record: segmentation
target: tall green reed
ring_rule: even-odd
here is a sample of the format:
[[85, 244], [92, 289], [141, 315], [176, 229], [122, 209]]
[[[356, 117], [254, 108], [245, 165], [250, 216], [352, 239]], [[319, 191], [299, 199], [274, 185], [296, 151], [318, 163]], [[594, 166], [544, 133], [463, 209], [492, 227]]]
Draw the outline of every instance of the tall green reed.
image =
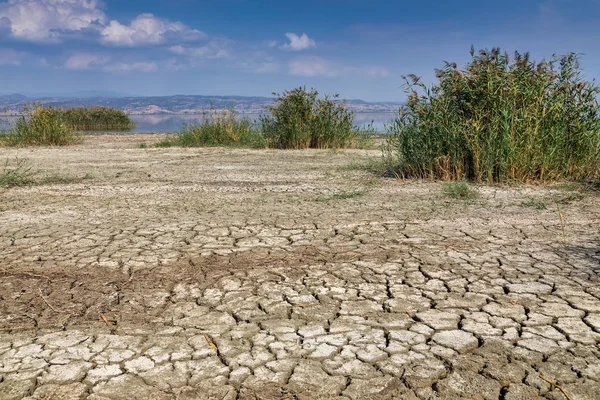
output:
[[600, 175], [600, 109], [597, 98], [600, 89], [594, 83], [585, 80], [578, 62], [578, 55], [573, 53], [536, 64], [529, 55], [516, 52], [512, 59], [497, 48], [476, 52], [471, 48], [472, 59], [462, 71], [453, 62], [436, 71], [439, 83], [428, 88], [414, 75], [405, 76], [408, 99], [395, 122], [389, 128], [388, 155], [396, 160], [396, 170], [400, 175], [424, 178], [459, 180], [465, 178], [481, 182], [542, 181], [567, 179], [578, 180], [598, 179]]
[[24, 113], [15, 123], [13, 127], [8, 129], [8, 133], [0, 136], [0, 142], [9, 146], [30, 145], [42, 145], [61, 146], [76, 143], [81, 140], [81, 133], [65, 123], [63, 119], [61, 110], [52, 108], [45, 108], [38, 104], [24, 106]]
[[345, 102], [339, 100], [339, 95], [320, 97], [317, 91], [313, 89], [309, 91], [301, 87], [280, 94], [274, 93], [277, 98], [277, 105], [268, 108], [269, 113], [261, 117], [261, 126], [263, 134], [270, 147], [288, 149], [352, 147], [364, 141], [364, 136], [360, 129], [354, 126], [354, 113], [346, 107]]

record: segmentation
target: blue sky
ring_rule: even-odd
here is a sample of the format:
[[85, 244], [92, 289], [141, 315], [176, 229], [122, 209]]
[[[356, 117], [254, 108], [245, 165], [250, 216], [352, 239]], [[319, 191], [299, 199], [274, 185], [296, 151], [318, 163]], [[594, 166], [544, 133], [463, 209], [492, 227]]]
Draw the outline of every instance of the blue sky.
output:
[[304, 0], [300, 2], [245, 0], [200, 1], [188, 0], [119, 0], [0, 0], [0, 93], [51, 94], [96, 90], [115, 91], [137, 95], [205, 94], [218, 95], [266, 95], [299, 86], [314, 87], [324, 93], [338, 93], [346, 98], [358, 98], [370, 101], [396, 101], [404, 99], [401, 75], [412, 73], [422, 76], [427, 83], [433, 82], [433, 69], [443, 65], [442, 59], [463, 64], [468, 60], [471, 43], [478, 49], [499, 46], [508, 51], [530, 51], [537, 60], [572, 51], [584, 53], [581, 63], [588, 78], [600, 78], [600, 0], [444, 1]]

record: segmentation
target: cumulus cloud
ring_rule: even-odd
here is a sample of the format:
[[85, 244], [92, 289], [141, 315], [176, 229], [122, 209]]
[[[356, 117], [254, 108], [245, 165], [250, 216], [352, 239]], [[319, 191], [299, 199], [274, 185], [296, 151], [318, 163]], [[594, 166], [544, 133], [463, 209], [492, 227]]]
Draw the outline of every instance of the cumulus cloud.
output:
[[110, 72], [127, 72], [134, 71], [149, 72], [156, 71], [158, 68], [156, 62], [137, 62], [129, 63], [122, 62], [114, 64], [108, 65], [103, 69]]
[[390, 74], [386, 68], [378, 66], [368, 66], [360, 67], [341, 65], [330, 61], [321, 57], [306, 57], [297, 59], [290, 60], [288, 73], [291, 75], [310, 77], [327, 77], [350, 76], [354, 75], [372, 77], [386, 77]]
[[65, 63], [65, 68], [70, 69], [87, 69], [92, 66], [99, 65], [104, 65], [111, 59], [107, 56], [103, 56], [91, 53], [75, 53], [68, 58]]
[[65, 32], [81, 31], [87, 29], [96, 29], [106, 23], [107, 18], [105, 14], [100, 8], [101, 3], [96, 0], [10, 0], [5, 3], [0, 3], [0, 29], [5, 30], [10, 30], [10, 37], [35, 41], [56, 41]]
[[288, 38], [289, 42], [281, 46], [282, 49], [287, 50], [295, 51], [299, 51], [311, 48], [316, 46], [316, 42], [312, 39], [305, 33], [300, 36], [293, 33], [287, 33], [284, 35]]
[[198, 30], [192, 29], [180, 22], [175, 22], [156, 17], [152, 14], [146, 13], [138, 16], [128, 25], [124, 25], [117, 21], [113, 20], [101, 30], [101, 39], [104, 43], [122, 46], [133, 46], [142, 44], [161, 44], [173, 40], [184, 41], [197, 40], [205, 38], [206, 34]]

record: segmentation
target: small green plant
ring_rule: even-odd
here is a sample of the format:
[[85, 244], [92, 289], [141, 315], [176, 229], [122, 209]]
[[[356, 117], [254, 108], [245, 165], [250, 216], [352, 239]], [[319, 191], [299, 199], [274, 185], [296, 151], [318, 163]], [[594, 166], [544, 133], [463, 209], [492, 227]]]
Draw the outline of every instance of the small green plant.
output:
[[455, 182], [447, 182], [443, 183], [443, 191], [445, 195], [451, 198], [465, 200], [470, 200], [478, 197], [478, 191], [470, 186], [466, 181], [459, 181]]
[[32, 184], [34, 181], [33, 177], [35, 173], [32, 166], [28, 160], [16, 158], [12, 163], [7, 159], [4, 164], [3, 168], [0, 172], [0, 187], [5, 188], [25, 186]]
[[81, 133], [73, 128], [68, 126], [63, 120], [61, 111], [57, 109], [41, 107], [38, 103], [33, 105], [26, 105], [24, 108], [24, 115], [15, 122], [14, 127], [8, 129], [8, 132], [0, 136], [0, 143], [10, 146], [31, 146], [39, 145], [62, 146], [76, 143], [81, 140]]
[[533, 198], [528, 198], [527, 200], [522, 202], [520, 206], [533, 208], [537, 210], [543, 210], [547, 209], [547, 205], [543, 202], [537, 200]]
[[398, 164], [397, 169], [402, 176], [436, 179], [455, 180], [465, 178], [480, 182], [518, 182], [568, 180], [583, 181], [600, 179], [600, 106], [596, 97], [600, 89], [594, 82], [586, 81], [579, 66], [577, 53], [538, 63], [533, 62], [528, 54], [515, 53], [512, 59], [497, 48], [476, 52], [471, 48], [472, 60], [462, 70], [454, 63], [446, 63], [445, 67], [436, 71], [439, 83], [430, 87], [425, 86], [414, 74], [405, 78], [408, 98], [396, 121], [390, 128], [390, 154]]
[[334, 193], [330, 195], [317, 197], [316, 201], [325, 202], [332, 200], [339, 200], [357, 198], [362, 197], [366, 192], [362, 190], [354, 190], [352, 191], [343, 191]]
[[261, 133], [252, 122], [247, 119], [240, 119], [236, 118], [235, 109], [219, 112], [212, 110], [203, 113], [203, 119], [201, 123], [186, 125], [183, 131], [173, 137], [168, 137], [154, 145], [157, 147], [170, 147], [174, 146], [191, 147], [211, 147], [222, 146], [239, 147], [262, 148], [266, 147], [266, 143]]
[[354, 126], [354, 113], [347, 109], [344, 101], [338, 101], [339, 95], [327, 96], [320, 98], [316, 90], [309, 91], [301, 87], [280, 94], [274, 93], [277, 98], [277, 104], [273, 107], [268, 108], [269, 113], [261, 117], [261, 128], [269, 147], [285, 149], [327, 148], [336, 148], [364, 146], [371, 138], [372, 128], [361, 129]]
[[35, 170], [30, 162], [25, 159], [16, 158], [12, 160], [7, 159], [4, 163], [3, 167], [0, 171], [0, 188], [7, 188], [40, 185], [69, 184], [82, 182], [85, 180], [92, 179], [93, 175], [87, 174], [82, 177], [67, 176], [56, 173], [52, 173], [40, 176], [39, 171]]

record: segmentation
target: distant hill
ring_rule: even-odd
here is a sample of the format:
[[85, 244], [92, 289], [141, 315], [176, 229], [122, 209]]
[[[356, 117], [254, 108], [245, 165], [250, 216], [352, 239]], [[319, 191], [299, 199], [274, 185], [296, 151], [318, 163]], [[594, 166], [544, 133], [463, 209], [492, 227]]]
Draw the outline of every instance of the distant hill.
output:
[[26, 96], [19, 94], [8, 94], [6, 95], [0, 95], [0, 104], [16, 102], [20, 102], [27, 101], [29, 98]]
[[[196, 114], [211, 108], [219, 110], [235, 108], [236, 112], [243, 113], [262, 113], [266, 107], [271, 106], [275, 103], [275, 98], [271, 97], [183, 95], [139, 97], [129, 96], [86, 96], [86, 94], [92, 94], [97, 92], [81, 92], [78, 96], [68, 97], [48, 97], [34, 98], [17, 94], [7, 95], [0, 95], [0, 109], [9, 114], [18, 114], [22, 109], [23, 102], [39, 102], [46, 106], [61, 107], [71, 107], [100, 105], [112, 107], [124, 110], [132, 114]], [[373, 103], [357, 100], [348, 100], [348, 107], [356, 112], [396, 112], [401, 103], [389, 103], [385, 102]]]

